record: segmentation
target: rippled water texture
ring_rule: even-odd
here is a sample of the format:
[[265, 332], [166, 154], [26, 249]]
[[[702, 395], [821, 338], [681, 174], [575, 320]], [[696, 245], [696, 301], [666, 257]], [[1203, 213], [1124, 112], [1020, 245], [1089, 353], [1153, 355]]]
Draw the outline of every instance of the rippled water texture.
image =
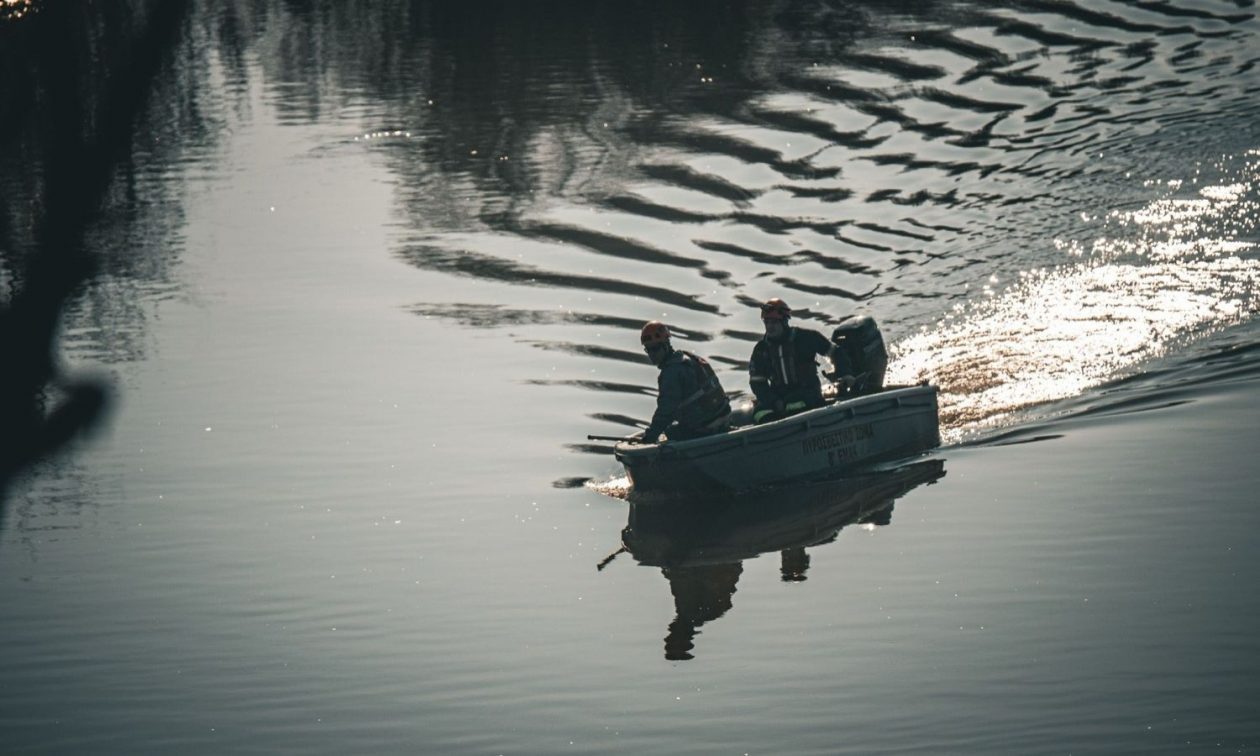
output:
[[[0, 1], [0, 486], [8, 470], [71, 431], [70, 417], [95, 430], [14, 480], [0, 504], [0, 751], [61, 753], [1188, 753], [1256, 750], [1260, 693], [1260, 513], [1255, 508], [1260, 340], [1260, 19], [1251, 0], [1017, 0], [1013, 2], [446, 3], [247, 0], [93, 4]], [[647, 425], [657, 381], [637, 342], [644, 320], [668, 322], [678, 345], [709, 357], [729, 394], [747, 394], [747, 359], [761, 332], [757, 304], [777, 295], [793, 306], [796, 325], [827, 331], [854, 313], [874, 316], [891, 346], [890, 379], [939, 385], [944, 448], [905, 464], [841, 481], [667, 503], [632, 496], [606, 441]]]

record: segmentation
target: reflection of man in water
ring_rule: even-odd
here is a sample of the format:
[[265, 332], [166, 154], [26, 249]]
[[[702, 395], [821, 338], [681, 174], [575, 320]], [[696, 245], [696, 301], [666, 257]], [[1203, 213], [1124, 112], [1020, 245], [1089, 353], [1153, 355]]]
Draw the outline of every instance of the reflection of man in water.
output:
[[[804, 582], [807, 578], [807, 572], [810, 565], [810, 557], [804, 545], [781, 550], [780, 574], [782, 582]], [[880, 500], [872, 511], [859, 517], [856, 523], [883, 526], [890, 525], [893, 506], [890, 500]], [[809, 547], [821, 546], [835, 541], [839, 533], [838, 529], [825, 538], [808, 544]]]
[[781, 551], [781, 579], [785, 582], [802, 582], [806, 580], [806, 575], [810, 562], [810, 557], [806, 552], [804, 547], [795, 547]]
[[665, 642], [665, 658], [669, 660], [688, 660], [693, 658], [694, 639], [700, 626], [709, 621], [717, 619], [732, 607], [732, 597], [742, 570], [742, 561], [729, 564], [711, 565], [661, 569], [669, 582], [675, 603], [676, 615], [669, 627]]

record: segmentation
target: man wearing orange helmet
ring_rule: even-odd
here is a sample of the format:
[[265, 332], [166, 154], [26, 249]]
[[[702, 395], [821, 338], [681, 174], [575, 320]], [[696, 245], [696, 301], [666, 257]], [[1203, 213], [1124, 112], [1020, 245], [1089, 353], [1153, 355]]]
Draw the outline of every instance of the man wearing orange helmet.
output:
[[664, 432], [670, 440], [684, 440], [708, 435], [726, 430], [731, 409], [728, 399], [712, 368], [706, 360], [689, 352], [673, 349], [670, 341], [671, 335], [668, 327], [658, 321], [652, 321], [642, 326], [641, 342], [649, 358], [659, 369], [657, 407], [649, 426], [640, 438], [643, 443], [656, 443]]
[[755, 345], [750, 362], [750, 384], [755, 397], [754, 421], [760, 423], [779, 418], [802, 410], [824, 406], [824, 401], [815, 356], [832, 357], [833, 345], [823, 334], [813, 330], [790, 326], [791, 309], [781, 298], [771, 298], [760, 307], [766, 336]]

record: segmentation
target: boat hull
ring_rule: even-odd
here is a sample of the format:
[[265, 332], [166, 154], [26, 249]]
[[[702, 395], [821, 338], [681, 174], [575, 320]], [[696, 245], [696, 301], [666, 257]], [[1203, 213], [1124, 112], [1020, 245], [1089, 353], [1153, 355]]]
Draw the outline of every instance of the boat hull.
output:
[[631, 500], [627, 525], [622, 533], [622, 543], [640, 564], [676, 569], [737, 562], [780, 551], [811, 547], [832, 541], [841, 529], [855, 523], [890, 524], [894, 502], [919, 486], [930, 485], [946, 475], [941, 459], [925, 459], [888, 469], [838, 479], [780, 486], [774, 489], [741, 493], [699, 494], [683, 498], [671, 497], [667, 506]]
[[927, 385], [892, 389], [801, 413], [775, 422], [741, 428], [705, 438], [652, 445], [618, 444], [613, 451], [625, 468], [635, 492], [689, 492], [709, 490], [739, 491], [788, 482], [841, 475], [860, 467], [909, 457], [940, 445], [937, 388]]

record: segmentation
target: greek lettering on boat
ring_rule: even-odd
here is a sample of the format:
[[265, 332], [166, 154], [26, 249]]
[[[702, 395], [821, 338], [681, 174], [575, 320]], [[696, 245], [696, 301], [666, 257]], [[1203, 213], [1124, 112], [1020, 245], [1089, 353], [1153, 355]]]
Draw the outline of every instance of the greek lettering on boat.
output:
[[803, 440], [802, 445], [802, 452], [806, 454], [813, 452], [826, 450], [841, 446], [848, 445], [860, 440], [873, 438], [874, 432], [872, 423], [864, 423], [847, 427]]

